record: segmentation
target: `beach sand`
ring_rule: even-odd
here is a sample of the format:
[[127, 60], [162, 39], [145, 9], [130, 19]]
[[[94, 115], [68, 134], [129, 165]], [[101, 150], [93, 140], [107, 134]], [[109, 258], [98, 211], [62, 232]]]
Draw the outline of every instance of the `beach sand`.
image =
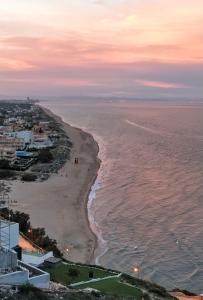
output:
[[[45, 110], [50, 114], [58, 121], [62, 123], [65, 131], [74, 145], [71, 151], [71, 158], [58, 173], [51, 175], [47, 181], [26, 183], [18, 181], [12, 182], [10, 195], [11, 199], [18, 201], [17, 207], [12, 208], [15, 210], [19, 210], [30, 214], [31, 222], [33, 227], [44, 227], [48, 235], [52, 238], [57, 240], [59, 249], [64, 253], [64, 257], [75, 262], [90, 263], [92, 259], [94, 250], [96, 245], [96, 237], [90, 229], [87, 212], [87, 206], [88, 196], [92, 186], [96, 178], [100, 163], [97, 155], [99, 150], [98, 145], [91, 135], [79, 129], [73, 127], [65, 123], [58, 117], [52, 114], [49, 110]], [[79, 158], [79, 165], [74, 163], [75, 157]]]

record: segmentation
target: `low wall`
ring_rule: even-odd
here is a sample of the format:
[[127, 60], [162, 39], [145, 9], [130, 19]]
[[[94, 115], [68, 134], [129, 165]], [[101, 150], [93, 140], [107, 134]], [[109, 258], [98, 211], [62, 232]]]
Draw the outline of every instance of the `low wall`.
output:
[[47, 273], [37, 268], [27, 264], [23, 263], [20, 261], [18, 261], [19, 268], [20, 270], [18, 271], [7, 273], [6, 274], [0, 273], [0, 285], [20, 285], [28, 283], [40, 288], [49, 288], [50, 279], [50, 275]]
[[20, 285], [28, 283], [29, 272], [26, 270], [21, 270], [23, 271], [18, 271], [1, 275], [0, 276], [0, 286], [1, 284], [12, 285]]
[[42, 275], [30, 278], [29, 279], [29, 283], [39, 288], [44, 288], [48, 289], [49, 287], [50, 279], [50, 275], [47, 273], [46, 273], [42, 274]]
[[24, 268], [25, 268], [29, 271], [32, 276], [29, 276], [28, 282], [33, 285], [40, 288], [47, 288], [49, 287], [50, 279], [50, 275], [48, 273], [33, 266], [20, 261], [19, 260], [19, 265]]
[[40, 264], [44, 263], [45, 260], [51, 257], [53, 257], [53, 252], [51, 251], [45, 254], [39, 255], [41, 254], [37, 255], [36, 254], [36, 253], [29, 252], [23, 251], [22, 254], [22, 261], [25, 263], [30, 264], [35, 266], [39, 266]]

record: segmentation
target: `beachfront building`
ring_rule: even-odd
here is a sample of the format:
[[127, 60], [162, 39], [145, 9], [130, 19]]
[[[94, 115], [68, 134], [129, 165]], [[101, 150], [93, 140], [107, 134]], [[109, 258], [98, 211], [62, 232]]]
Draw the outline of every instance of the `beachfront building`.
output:
[[13, 130], [13, 126], [0, 126], [0, 134], [3, 135], [7, 133], [12, 131]]
[[40, 150], [44, 149], [51, 148], [53, 147], [53, 143], [47, 135], [41, 134], [34, 134], [34, 139], [33, 143], [31, 143], [28, 147], [29, 149]]
[[19, 237], [18, 245], [19, 245], [22, 250], [22, 262], [30, 264], [36, 267], [42, 265], [46, 259], [53, 257], [53, 251], [45, 251], [41, 248], [39, 247], [26, 237], [21, 234]]
[[53, 257], [53, 252], [51, 251], [47, 252], [42, 249], [36, 245], [26, 237], [19, 233], [19, 224], [17, 223], [1, 219], [0, 222], [0, 244], [1, 246], [9, 249], [10, 250], [15, 249], [19, 246], [21, 250], [20, 253], [19, 258], [21, 258], [22, 262], [30, 264], [34, 266], [38, 266], [44, 263], [45, 260], [51, 257]]
[[14, 162], [16, 158], [16, 153], [15, 149], [11, 147], [9, 149], [7, 146], [7, 148], [0, 146], [0, 160], [8, 160], [10, 162]]
[[28, 159], [33, 157], [33, 153], [31, 152], [26, 151], [22, 150], [17, 150], [16, 152], [16, 156], [20, 158], [28, 158]]
[[[17, 122], [17, 118], [15, 117], [9, 117], [7, 121], [9, 125], [10, 124], [13, 124]], [[9, 113], [11, 114], [13, 112], [10, 111]]]
[[24, 141], [22, 139], [13, 137], [12, 136], [8, 136], [0, 135], [0, 147], [9, 148], [21, 149], [24, 148]]
[[[5, 220], [1, 218], [0, 221], [0, 285], [22, 285], [28, 283], [40, 288], [48, 288], [50, 281], [50, 275], [35, 266], [43, 262], [42, 257], [44, 256], [44, 260], [48, 257], [54, 256], [52, 252], [48, 253], [50, 255], [42, 253], [36, 264], [35, 256], [37, 258], [37, 252], [31, 253], [27, 253], [26, 259], [28, 256], [30, 260], [23, 261], [23, 250], [19, 245], [20, 234], [19, 233], [19, 224]], [[6, 201], [0, 201], [0, 209], [6, 207]]]
[[0, 246], [6, 248], [10, 250], [18, 245], [19, 237], [19, 225], [18, 223], [7, 221], [9, 220], [0, 219]]
[[6, 248], [2, 247], [0, 249], [0, 285], [17, 285], [15, 286], [26, 284], [31, 284], [37, 287], [42, 288], [49, 288], [50, 279], [50, 275], [47, 273], [35, 267], [18, 260], [17, 258], [17, 254], [14, 250], [10, 250]]
[[23, 141], [24, 145], [33, 143], [34, 140], [32, 131], [16, 131], [8, 133], [9, 136], [14, 138], [19, 139]]
[[39, 123], [34, 125], [33, 130], [35, 133], [44, 133], [44, 132], [49, 130], [49, 126], [50, 122], [48, 121], [40, 121]]

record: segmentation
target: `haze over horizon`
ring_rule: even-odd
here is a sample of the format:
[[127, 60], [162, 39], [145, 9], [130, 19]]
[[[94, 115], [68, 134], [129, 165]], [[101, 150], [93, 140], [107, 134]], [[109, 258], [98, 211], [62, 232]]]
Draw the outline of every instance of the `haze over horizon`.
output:
[[203, 31], [202, 27], [203, 15], [203, 2], [196, 0], [170, 0], [146, 0], [140, 1], [134, 0], [60, 0], [42, 0], [8, 0], [0, 3], [0, 95], [5, 95], [11, 97], [23, 97], [28, 95], [32, 97], [80, 95], [87, 96], [152, 97], [202, 97], [203, 91], [202, 83], [203, 73]]

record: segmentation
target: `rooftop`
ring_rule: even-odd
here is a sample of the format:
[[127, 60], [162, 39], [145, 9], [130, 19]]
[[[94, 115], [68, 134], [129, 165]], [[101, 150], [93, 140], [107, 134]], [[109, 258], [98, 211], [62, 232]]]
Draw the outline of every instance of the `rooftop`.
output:
[[46, 262], [49, 263], [54, 264], [58, 263], [62, 261], [60, 258], [52, 257], [51, 257], [45, 260], [45, 264]]

